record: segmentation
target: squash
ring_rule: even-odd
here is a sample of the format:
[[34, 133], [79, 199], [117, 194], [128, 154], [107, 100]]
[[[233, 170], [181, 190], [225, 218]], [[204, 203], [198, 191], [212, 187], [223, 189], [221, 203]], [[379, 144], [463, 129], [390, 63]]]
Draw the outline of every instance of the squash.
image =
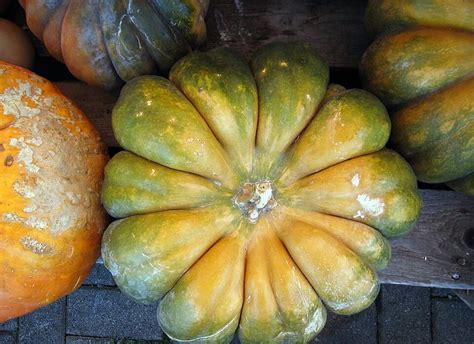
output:
[[206, 53], [196, 52], [183, 58], [172, 67], [169, 80], [156, 76], [144, 76], [133, 79], [125, 85], [113, 110], [112, 123], [115, 136], [124, 150], [113, 157], [106, 167], [102, 198], [108, 213], [119, 219], [110, 224], [104, 235], [102, 249], [104, 262], [122, 291], [139, 302], [150, 303], [160, 300], [158, 320], [165, 333], [174, 340], [221, 343], [230, 341], [237, 328], [241, 342], [307, 342], [321, 330], [326, 320], [326, 308], [340, 314], [351, 314], [367, 308], [377, 296], [379, 286], [376, 271], [385, 267], [390, 259], [390, 245], [383, 235], [394, 237], [405, 234], [418, 219], [421, 203], [414, 174], [407, 162], [395, 152], [384, 148], [390, 134], [390, 122], [385, 107], [376, 97], [361, 89], [346, 90], [341, 86], [328, 86], [329, 69], [315, 51], [305, 43], [275, 43], [259, 48], [249, 65], [238, 53], [221, 47]]
[[19, 26], [5, 19], [0, 18], [0, 60], [22, 67], [30, 69], [32, 68], [34, 61], [34, 49], [29, 37], [27, 35]]
[[50, 303], [79, 287], [85, 279], [99, 255], [101, 237], [106, 225], [106, 214], [100, 203], [100, 190], [107, 156], [98, 134], [81, 111], [62, 95], [56, 87], [46, 80], [19, 67], [0, 62], [0, 263], [0, 322], [25, 314]]
[[140, 0], [88, 0], [80, 1], [59, 0], [55, 1], [39, 0], [19, 0], [25, 10], [27, 23], [32, 32], [44, 43], [49, 53], [58, 60], [64, 62], [75, 77], [88, 83], [108, 89], [119, 87], [123, 82], [143, 74], [165, 73], [175, 61], [189, 51], [191, 47], [202, 43], [206, 36], [206, 28], [204, 18], [208, 8], [209, 0], [144, 1]]
[[384, 33], [374, 41], [365, 53], [361, 63], [361, 74], [365, 87], [380, 98], [390, 108], [393, 125], [391, 143], [411, 164], [419, 180], [428, 183], [446, 183], [457, 191], [474, 195], [474, 23], [474, 5], [473, 1], [405, 0], [396, 2], [390, 1], [369, 1], [366, 16], [366, 26], [372, 34]]

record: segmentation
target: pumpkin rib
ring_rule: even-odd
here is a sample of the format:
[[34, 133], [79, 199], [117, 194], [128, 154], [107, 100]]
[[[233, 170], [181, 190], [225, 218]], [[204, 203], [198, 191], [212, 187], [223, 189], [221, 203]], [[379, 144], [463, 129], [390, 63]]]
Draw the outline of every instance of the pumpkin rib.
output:
[[[469, 131], [470, 117], [474, 105], [472, 95], [474, 71], [474, 27], [472, 19], [474, 12], [474, 5], [472, 1], [455, 0], [451, 1], [435, 0], [403, 0], [395, 2], [387, 0], [370, 0], [366, 10], [364, 23], [368, 31], [380, 34], [364, 53], [359, 69], [364, 86], [379, 96], [390, 107], [394, 125], [391, 142], [413, 165], [418, 180], [428, 183], [448, 183], [471, 172], [474, 168], [474, 156], [470, 154], [473, 138]], [[458, 192], [471, 193], [469, 183], [460, 182], [452, 184]]]
[[[256, 152], [255, 156], [256, 176], [260, 178], [272, 177], [273, 170], [284, 152], [296, 138], [301, 131], [313, 118], [318, 107], [325, 94], [329, 79], [329, 69], [327, 65], [313, 48], [307, 44], [296, 42], [283, 43], [279, 42], [273, 42], [263, 46], [255, 52], [250, 62], [250, 67], [256, 83], [258, 100], [258, 117], [256, 136]], [[286, 43], [287, 49], [280, 49]]]
[[[161, 300], [158, 310], [158, 316], [160, 325], [164, 331], [180, 341], [197, 340], [204, 338], [213, 338], [217, 342], [231, 339], [238, 325], [243, 303], [243, 297], [242, 287], [244, 279], [246, 244], [246, 237], [234, 231], [217, 242], [184, 274], [173, 288]], [[236, 290], [240, 290], [240, 295]]]
[[[314, 215], [320, 215], [327, 216], [328, 220], [332, 218], [344, 223], [353, 223], [362, 229], [369, 229], [373, 232], [373, 237], [368, 247], [370, 249], [379, 249], [382, 251], [374, 257], [371, 256], [376, 253], [362, 251], [365, 247], [355, 247], [354, 237], [348, 234], [349, 238], [343, 236], [342, 233], [337, 233], [326, 224], [321, 224], [322, 219], [320, 219], [318, 228], [324, 231], [347, 246], [347, 248], [351, 250], [362, 258], [369, 265], [377, 271], [385, 268], [389, 263], [391, 256], [391, 247], [389, 242], [384, 237], [379, 230], [371, 226], [361, 222], [331, 214], [327, 214], [322, 212], [312, 211], [308, 211], [300, 209], [287, 208], [282, 205], [281, 213], [284, 217], [288, 216], [296, 220], [297, 219], [311, 226], [316, 226], [316, 221]], [[357, 228], [355, 232], [350, 234], [357, 234]], [[378, 242], [375, 244], [372, 242], [374, 241]], [[309, 218], [312, 214], [313, 218]]]
[[[321, 307], [325, 310], [325, 306], [321, 303], [322, 298], [321, 298], [316, 290], [312, 285], [299, 266], [295, 261], [284, 242], [279, 236], [278, 238], [278, 234], [276, 231], [275, 235], [277, 235], [279, 243], [281, 244], [285, 251], [287, 255], [291, 260], [296, 268], [301, 274], [312, 289], [314, 292], [318, 300]], [[273, 277], [272, 277], [270, 273], [270, 284], [272, 288], [273, 293], [276, 295], [276, 290], [277, 290], [274, 285]], [[275, 299], [281, 313], [282, 307], [280, 303], [279, 303], [275, 295], [275, 297]]]
[[394, 2], [390, 0], [369, 0], [364, 18], [364, 22], [366, 30], [370, 35], [375, 35], [380, 33], [394, 28], [407, 29], [420, 24], [428, 26], [454, 28], [470, 31], [474, 30], [474, 25], [472, 21], [474, 14], [474, 6], [472, 2], [460, 0], [452, 0], [448, 1], [440, 0], [405, 0]]
[[401, 111], [413, 106], [416, 106], [432, 97], [435, 97], [441, 93], [447, 91], [452, 88], [456, 87], [458, 84], [466, 82], [473, 78], [474, 78], [474, 71], [461, 76], [457, 79], [450, 81], [435, 89], [431, 91], [422, 94], [417, 97], [415, 97], [406, 102], [394, 107], [390, 108], [393, 111], [391, 117], [396, 116], [397, 112]]
[[108, 89], [118, 87], [122, 82], [115, 70], [110, 60], [105, 43], [100, 24], [99, 11], [99, 5], [97, 1], [93, 0], [86, 0], [80, 2], [72, 1], [70, 2], [64, 15], [61, 30], [61, 46], [64, 62], [72, 74], [80, 80], [87, 80], [92, 85], [104, 87]]
[[[413, 171], [406, 161], [393, 151], [388, 149], [383, 150], [345, 161], [313, 174], [286, 188], [280, 190], [280, 203], [293, 208], [300, 208], [351, 219], [376, 228], [385, 235], [391, 237], [399, 236], [407, 232], [417, 220], [421, 206], [421, 197], [417, 191], [416, 181]], [[400, 174], [395, 175], [390, 171], [397, 170]], [[332, 184], [326, 184], [327, 179], [332, 180]], [[357, 180], [353, 179], [357, 176]]]
[[[125, 85], [115, 106], [112, 113], [112, 127], [120, 145], [130, 151], [147, 159], [168, 167], [194, 173], [221, 183], [223, 187], [231, 191], [238, 186], [238, 177], [224, 149], [194, 106], [171, 81], [157, 76], [143, 76], [134, 79]], [[138, 99], [138, 103], [131, 100]], [[149, 91], [150, 86], [153, 92]]]
[[42, 34], [40, 38], [43, 42], [46, 48], [51, 55], [52, 56], [62, 63], [64, 63], [64, 60], [62, 51], [61, 28], [64, 16], [70, 3], [69, 4], [69, 0], [61, 2], [58, 6], [48, 19], [48, 22], [42, 31]]
[[[423, 162], [423, 157], [429, 152], [439, 153], [443, 147], [446, 148], [447, 143], [451, 143], [461, 136], [467, 136], [466, 134], [473, 131], [474, 123], [471, 125], [458, 131], [448, 139], [440, 138], [423, 149], [406, 154], [406, 158], [412, 165], [414, 170], [418, 176], [418, 180], [428, 183], [445, 183], [457, 179], [465, 177], [474, 171], [474, 164], [469, 164], [469, 160], [465, 162], [466, 167], [457, 165], [453, 167], [450, 163], [448, 168], [441, 169], [439, 173], [439, 169], [431, 168], [428, 175], [428, 171], [424, 172], [420, 171], [421, 167], [421, 164], [417, 156], [422, 155], [421, 162]], [[470, 151], [466, 149], [468, 155]], [[439, 167], [444, 167], [442, 163]], [[472, 152], [470, 156], [474, 156]]]
[[173, 83], [181, 93], [194, 108], [196, 112], [197, 113], [198, 113], [202, 120], [206, 123], [207, 127], [212, 134], [214, 138], [219, 144], [224, 151], [226, 151], [225, 147], [221, 140], [212, 127], [209, 122], [201, 112], [196, 106], [194, 101], [190, 98], [188, 96], [180, 87], [180, 86], [173, 82]]
[[[326, 319], [326, 311], [318, 295], [289, 253], [284, 244], [280, 239], [268, 218], [264, 217], [248, 240], [247, 251], [247, 262], [246, 269], [250, 271], [255, 275], [248, 275], [246, 270], [244, 285], [244, 299], [247, 300], [242, 309], [240, 323], [238, 332], [241, 342], [258, 342], [271, 340], [279, 342], [305, 342], [321, 331]], [[258, 312], [263, 312], [269, 306], [266, 299], [261, 299], [262, 287], [270, 292], [274, 305], [276, 305], [275, 313], [271, 318], [270, 323], [265, 323]], [[268, 326], [277, 326], [278, 333], [267, 333], [263, 330], [265, 334], [263, 338], [261, 333], [253, 333], [257, 329], [248, 326], [254, 326], [260, 322], [262, 322], [259, 326], [263, 329]], [[283, 254], [290, 264], [286, 270], [282, 268], [287, 264], [277, 264]], [[291, 294], [290, 288], [295, 288], [299, 291], [298, 296], [299, 300], [287, 299], [296, 296]], [[266, 276], [266, 285], [261, 287], [261, 282], [258, 277]], [[301, 288], [305, 288], [300, 283], [306, 283], [306, 292]], [[279, 289], [276, 282], [283, 284]], [[278, 252], [277, 246], [284, 251]], [[278, 253], [279, 258], [272, 256]], [[291, 278], [287, 275], [291, 270]], [[284, 307], [285, 302], [290, 304]], [[309, 299], [312, 295], [314, 300]], [[257, 314], [252, 315], [256, 310]], [[249, 255], [253, 257], [249, 260]], [[308, 328], [312, 331], [308, 333]], [[257, 276], [257, 282], [254, 281]]]
[[[288, 225], [282, 224], [278, 225], [278, 234], [284, 246], [303, 274], [312, 286], [318, 296], [323, 302], [327, 308], [336, 313], [345, 315], [357, 313], [370, 306], [370, 305], [376, 297], [378, 293], [378, 285], [379, 285], [377, 273], [368, 265], [355, 253], [348, 247], [329, 234], [322, 230], [315, 227], [296, 220], [292, 225], [299, 225], [304, 224], [307, 229], [311, 229], [313, 235], [319, 231], [319, 239], [323, 239], [322, 232], [326, 236], [325, 243], [326, 251], [329, 247], [326, 245], [331, 245], [334, 249], [338, 246], [341, 248], [354, 259], [360, 259], [360, 268], [364, 270], [372, 277], [374, 282], [360, 299], [354, 299], [351, 295], [354, 291], [352, 282], [347, 291], [348, 295], [342, 300], [341, 300], [330, 293], [342, 293], [338, 284], [338, 288], [330, 291], [324, 286], [327, 277], [334, 279], [335, 276], [325, 276], [326, 278], [321, 278], [321, 274], [328, 273], [330, 269], [325, 270], [322, 268], [317, 268], [319, 277], [313, 276], [314, 278], [308, 276], [310, 270], [315, 271], [314, 264], [323, 264], [323, 261], [304, 262], [303, 256], [298, 257], [298, 254], [288, 247], [289, 244], [281, 236], [295, 230], [288, 230], [282, 229]], [[350, 270], [341, 268], [341, 272], [345, 278], [350, 272], [354, 274], [355, 266], [352, 266]], [[304, 251], [304, 248], [293, 246], [299, 250], [299, 254], [310, 254], [316, 251]], [[342, 276], [339, 276], [338, 282], [342, 282]], [[323, 283], [323, 285], [314, 286], [319, 283]], [[301, 265], [309, 265], [305, 268]], [[336, 271], [332, 265], [332, 271]], [[327, 242], [328, 237], [331, 243]], [[298, 242], [302, 245], [302, 240]]]
[[[247, 175], [251, 173], [255, 148], [256, 127], [258, 120], [258, 103], [257, 88], [248, 64], [240, 55], [236, 55], [234, 51], [228, 48], [218, 48], [206, 53], [195, 52], [184, 57], [174, 65], [170, 72], [170, 79], [181, 91], [205, 121], [210, 129], [229, 157], [234, 156], [232, 160], [240, 171], [241, 176]], [[236, 87], [233, 83], [239, 83]], [[227, 125], [223, 126], [224, 121]]]
[[[271, 288], [274, 299], [276, 304], [278, 308], [278, 312], [281, 314], [283, 313], [283, 309], [281, 304], [277, 298], [276, 295], [276, 289], [274, 283], [274, 279], [269, 269], [267, 270], [268, 276], [269, 284]], [[287, 254], [293, 262], [295, 266], [299, 269], [298, 265], [295, 263], [288, 251], [288, 250], [279, 237], [278, 239], [280, 243], [283, 247]], [[266, 250], [267, 258], [266, 256], [265, 260], [269, 260], [268, 254], [268, 250]], [[272, 227], [271, 231], [275, 231]], [[275, 234], [276, 236], [276, 231]]]
[[181, 37], [176, 37], [171, 29], [158, 11], [154, 11], [151, 3], [138, 0], [128, 0], [127, 9], [127, 14], [144, 43], [144, 47], [157, 63], [160, 72], [164, 73], [171, 67], [175, 57], [185, 55], [187, 42]]
[[[436, 108], [434, 112], [444, 105], [442, 100], [451, 100], [451, 96], [465, 95], [467, 93], [465, 88], [474, 90], [474, 70], [473, 73], [455, 83], [450, 83], [439, 89], [435, 93], [429, 94], [399, 110], [393, 113], [392, 117], [394, 133], [393, 132], [390, 139], [396, 146], [398, 141], [399, 148], [403, 154], [408, 154], [411, 152], [417, 152], [416, 147], [413, 147], [415, 139], [408, 134], [408, 129], [411, 129], [410, 125], [421, 125], [424, 119], [429, 120], [433, 119], [436, 121], [436, 117], [440, 117], [440, 127], [445, 123], [441, 122], [456, 117], [452, 109], [459, 110], [460, 107], [471, 105], [460, 102], [451, 106], [448, 113], [439, 113], [433, 112], [433, 108]], [[429, 127], [426, 129], [430, 135], [435, 136], [430, 139], [424, 139], [423, 144], [419, 144], [419, 149], [446, 138], [440, 136], [436, 137], [436, 133], [430, 133], [429, 130], [434, 131], [439, 128], [434, 129]], [[399, 127], [405, 125], [408, 127], [405, 132]], [[401, 146], [402, 141], [408, 141]], [[435, 122], [432, 126], [438, 124]]]
[[[379, 151], [384, 147], [389, 138], [391, 126], [389, 116], [382, 103], [374, 96], [363, 90], [357, 89], [351, 89], [338, 92], [320, 106], [311, 120], [298, 136], [299, 138], [288, 147], [279, 172], [276, 178], [276, 183], [286, 187], [302, 179], [348, 160]], [[330, 141], [326, 141], [328, 137], [330, 137]], [[327, 151], [331, 153], [325, 155]]]
[[473, 130], [469, 127], [465, 127], [463, 126], [460, 130], [456, 131], [450, 138], [442, 137], [434, 138], [434, 139], [430, 141], [426, 141], [426, 144], [429, 145], [428, 147], [420, 146], [417, 149], [413, 149], [408, 152], [404, 150], [403, 154], [406, 156], [407, 160], [410, 160], [410, 157], [419, 153], [423, 152], [424, 151], [435, 150], [437, 149], [433, 147], [439, 146], [443, 146], [447, 141], [454, 140], [459, 137], [464, 135], [467, 131], [468, 132]]
[[[102, 253], [104, 264], [112, 274], [117, 285], [130, 296], [141, 303], [150, 303], [162, 298], [172, 289], [185, 273], [222, 239], [239, 229], [241, 225], [233, 209], [227, 211], [227, 219], [220, 221], [219, 228], [214, 228], [219, 221], [213, 220], [214, 225], [206, 224], [207, 235], [213, 235], [203, 247], [196, 248], [189, 239], [179, 244], [171, 240], [172, 232], [162, 234], [156, 229], [149, 230], [150, 226], [164, 226], [156, 220], [150, 222], [146, 228], [151, 234], [141, 231], [136, 227], [137, 233], [131, 233], [130, 222], [134, 221], [136, 226], [149, 219], [162, 218], [169, 221], [173, 219], [180, 222], [182, 226], [187, 225], [186, 233], [181, 233], [181, 241], [192, 233], [191, 226], [197, 224], [205, 214], [218, 213], [222, 215], [222, 210], [230, 208], [221, 206], [215, 206], [207, 208], [201, 208], [186, 210], [169, 210], [143, 215], [132, 216], [116, 221], [109, 225], [104, 236], [102, 246]], [[151, 260], [161, 266], [162, 276], [158, 278], [151, 274], [156, 279], [152, 284], [145, 277], [142, 281], [139, 277], [148, 275], [143, 266], [149, 264]], [[176, 277], [165, 275], [173, 270], [166, 263], [170, 265], [174, 261], [167, 262], [171, 256], [177, 255], [178, 264], [187, 264]], [[129, 266], [127, 262], [135, 264], [133, 250], [138, 251], [146, 258], [139, 266]], [[139, 246], [140, 242], [133, 242], [140, 236], [152, 235], [146, 241], [147, 247]], [[149, 284], [141, 295], [136, 294], [139, 282], [144, 282]], [[159, 249], [166, 249], [165, 253], [156, 250], [154, 243], [160, 235], [164, 235], [159, 244]], [[121, 223], [123, 233], [114, 234], [123, 236], [115, 239], [111, 237]], [[175, 229], [180, 229], [176, 222], [172, 222], [160, 230], [170, 232], [169, 226], [173, 225]], [[131, 271], [139, 275], [134, 277], [138, 281], [131, 283], [126, 281], [130, 276]], [[199, 238], [203, 242], [203, 234], [198, 237], [196, 233], [195, 239]], [[192, 262], [180, 262], [184, 259], [192, 259]], [[122, 258], [117, 258], [117, 253], [122, 254]], [[144, 250], [148, 250], [147, 255], [142, 254]], [[173, 252], [168, 246], [174, 245]], [[120, 271], [121, 267], [130, 271]], [[189, 252], [198, 249], [199, 253]], [[160, 288], [154, 292], [152, 288]], [[155, 269], [152, 263], [151, 270]], [[138, 245], [135, 249], [132, 245]], [[126, 246], [128, 250], [123, 252]], [[167, 285], [159, 285], [164, 282]], [[154, 231], [159, 233], [153, 235]], [[170, 278], [170, 281], [163, 281]], [[193, 257], [189, 258], [191, 253]]]
[[416, 27], [411, 30], [385, 34], [375, 40], [364, 53], [360, 65], [360, 73], [364, 87], [372, 92], [377, 96], [390, 108], [399, 108], [405, 106], [415, 99], [419, 99], [425, 94], [434, 92], [447, 83], [451, 83], [464, 78], [468, 75], [472, 75], [474, 64], [472, 44], [474, 44], [474, 38], [470, 32], [451, 29], [445, 29], [426, 27]]
[[[225, 154], [226, 159], [230, 165], [237, 169], [242, 175], [244, 168], [238, 164], [237, 165], [234, 161], [236, 160], [230, 158], [229, 152], [226, 148], [226, 147], [216, 134], [216, 133], [212, 128], [209, 123], [205, 118], [202, 113], [199, 112], [196, 107], [195, 107], [197, 111], [208, 127], [215, 139], [221, 147]], [[194, 104], [191, 99], [187, 98], [187, 97], [184, 92], [183, 93], [190, 103], [194, 106], [195, 106]], [[202, 177], [205, 178], [207, 177], [199, 175]], [[221, 186], [223, 185], [218, 185]]]
[[102, 191], [102, 201], [109, 214], [116, 218], [121, 218], [133, 215], [152, 213], [167, 210], [180, 210], [198, 208], [211, 205], [215, 203], [224, 203], [224, 199], [232, 197], [210, 180], [198, 175], [169, 168], [126, 151], [121, 151], [112, 158], [105, 170], [105, 176]]
[[136, 27], [127, 15], [125, 5], [123, 1], [100, 1], [100, 12], [99, 19], [103, 37], [108, 54], [114, 69], [122, 80], [127, 81], [138, 75], [151, 74], [156, 74], [158, 67], [155, 61], [149, 53], [141, 36]]
[[[376, 270], [372, 263], [368, 262], [365, 257], [357, 252], [352, 248], [345, 242], [338, 237], [334, 235], [334, 233], [328, 230], [322, 226], [317, 226], [312, 223], [308, 221], [298, 219], [296, 216], [291, 216], [293, 220], [293, 222], [297, 221], [302, 222], [311, 227], [319, 230], [323, 231], [334, 239], [339, 241], [350, 251], [356, 255], [360, 256], [369, 266]], [[289, 251], [283, 240], [279, 237], [280, 241], [291, 258], [294, 262], [294, 260]], [[320, 213], [322, 214], [341, 219], [351, 221], [347, 219], [335, 216], [335, 215]], [[319, 295], [314, 287], [313, 288], [318, 296], [319, 298]], [[300, 267], [295, 263], [301, 271]], [[372, 229], [373, 227], [368, 226]], [[281, 221], [283, 219], [278, 219]], [[308, 282], [309, 284], [309, 280], [307, 278]], [[288, 219], [285, 220], [288, 222]], [[278, 234], [278, 231], [275, 232]], [[360, 223], [364, 225], [366, 224]]]

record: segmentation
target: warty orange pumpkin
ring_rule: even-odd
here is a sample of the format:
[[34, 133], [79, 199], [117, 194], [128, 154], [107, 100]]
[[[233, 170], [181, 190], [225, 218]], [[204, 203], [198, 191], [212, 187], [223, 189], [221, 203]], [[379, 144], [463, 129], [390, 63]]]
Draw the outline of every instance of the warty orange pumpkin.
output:
[[175, 341], [225, 343], [231, 340], [236, 329], [242, 343], [285, 342], [307, 342], [322, 329], [326, 320], [326, 308], [340, 314], [351, 314], [367, 308], [376, 297], [379, 287], [376, 270], [384, 268], [390, 260], [390, 245], [383, 235], [394, 237], [406, 233], [418, 219], [421, 203], [414, 174], [405, 160], [395, 152], [384, 148], [390, 134], [390, 122], [384, 105], [367, 91], [328, 85], [329, 68], [310, 46], [299, 43], [272, 43], [258, 50], [249, 65], [241, 56], [231, 50], [222, 48], [205, 53], [196, 52], [181, 59], [170, 71], [170, 80], [155, 76], [138, 77], [126, 84], [113, 111], [112, 122], [116, 139], [125, 150], [113, 157], [106, 168], [102, 199], [108, 212], [119, 219], [111, 224], [105, 232], [102, 247], [104, 261], [121, 290], [139, 302], [150, 303], [160, 300], [158, 319], [164, 332]]
[[87, 276], [99, 254], [101, 236], [106, 224], [106, 215], [100, 204], [100, 189], [107, 156], [99, 135], [81, 111], [62, 95], [52, 83], [32, 73], [12, 65], [0, 62], [0, 311], [0, 322], [22, 315], [52, 302], [79, 287]]

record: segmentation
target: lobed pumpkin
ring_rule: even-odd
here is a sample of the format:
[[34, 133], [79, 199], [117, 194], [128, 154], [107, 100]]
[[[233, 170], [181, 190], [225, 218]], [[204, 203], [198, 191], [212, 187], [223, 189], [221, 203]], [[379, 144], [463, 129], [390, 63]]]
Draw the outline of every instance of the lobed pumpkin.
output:
[[368, 31], [374, 34], [384, 33], [374, 41], [364, 55], [361, 64], [361, 74], [365, 87], [376, 95], [391, 109], [393, 126], [391, 141], [394, 147], [411, 163], [419, 180], [428, 183], [446, 183], [457, 191], [474, 195], [474, 97], [474, 21], [474, 3], [469, 1], [412, 0], [396, 1], [369, 1], [366, 13], [366, 24]]
[[202, 43], [207, 35], [204, 19], [209, 4], [209, 0], [181, 0], [177, 1], [163, 0], [144, 1], [140, 0], [60, 0], [56, 1], [38, 0], [19, 0], [25, 10], [27, 23], [32, 32], [43, 41], [50, 54], [57, 59], [65, 63], [73, 75], [87, 83], [109, 89], [119, 87], [123, 82], [140, 75], [167, 72], [174, 62], [189, 51], [192, 46]]
[[[25, 68], [32, 68], [34, 60], [34, 48], [27, 34], [17, 25], [5, 19], [0, 18], [0, 60]], [[0, 4], [0, 10], [2, 5]]]
[[232, 50], [221, 48], [205, 53], [195, 52], [181, 59], [171, 70], [169, 80], [156, 76], [143, 76], [132, 80], [125, 85], [113, 110], [112, 121], [115, 137], [125, 150], [114, 156], [106, 167], [102, 198], [107, 211], [117, 219], [105, 232], [102, 245], [104, 262], [122, 291], [139, 302], [150, 303], [160, 300], [158, 319], [164, 332], [174, 340], [218, 343], [229, 342], [237, 329], [241, 342], [308, 342], [324, 327], [327, 308], [339, 314], [351, 314], [367, 308], [377, 296], [379, 285], [376, 271], [385, 267], [390, 260], [390, 245], [383, 235], [393, 237], [405, 234], [417, 220], [421, 205], [415, 177], [409, 165], [395, 152], [384, 148], [390, 134], [390, 120], [382, 103], [368, 92], [356, 89], [346, 90], [341, 86], [328, 86], [329, 68], [311, 47], [298, 43], [273, 43], [258, 49], [250, 64]]
[[0, 61], [0, 268], [0, 322], [25, 314], [50, 303], [78, 288], [85, 279], [99, 255], [101, 236], [106, 224], [106, 215], [100, 204], [100, 189], [107, 157], [98, 134], [83, 114], [48, 81], [32, 73]]

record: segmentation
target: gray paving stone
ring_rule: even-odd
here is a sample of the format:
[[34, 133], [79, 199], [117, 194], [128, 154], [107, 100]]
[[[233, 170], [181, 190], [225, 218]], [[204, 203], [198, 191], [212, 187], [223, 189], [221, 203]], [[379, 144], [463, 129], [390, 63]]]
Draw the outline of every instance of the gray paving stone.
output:
[[157, 340], [162, 338], [162, 333], [156, 318], [156, 311], [157, 305], [144, 305], [138, 304], [125, 296], [117, 289], [102, 289], [87, 287], [82, 287], [68, 297], [66, 330], [69, 335], [112, 338], [129, 338], [147, 340]]
[[103, 264], [95, 264], [94, 268], [93, 269], [88, 277], [84, 283], [84, 285], [97, 285], [114, 286], [116, 285], [111, 274], [105, 267]]
[[451, 298], [456, 297], [456, 296], [451, 289], [437, 288], [432, 288], [431, 291], [432, 296], [435, 297], [444, 297]]
[[367, 309], [357, 314], [348, 316], [337, 315], [328, 311], [328, 316], [325, 328], [321, 332], [313, 343], [323, 343], [321, 344], [331, 343], [344, 344], [342, 343], [359, 344], [357, 343], [366, 344], [377, 343], [377, 324], [375, 303]]
[[71, 336], [67, 336], [66, 339], [66, 344], [112, 344], [116, 343], [115, 340], [108, 338], [97, 338], [89, 337]]
[[382, 285], [380, 296], [381, 305], [378, 317], [379, 342], [382, 344], [396, 344], [413, 343], [422, 344], [431, 342], [431, 317], [430, 308], [431, 300], [429, 288], [424, 288], [396, 285]]
[[452, 344], [470, 344], [474, 343], [474, 311], [470, 309], [460, 300], [432, 299], [433, 325], [433, 343]]
[[18, 327], [18, 319], [12, 319], [3, 323], [0, 323], [0, 331], [16, 331]]
[[19, 319], [19, 344], [36, 344], [41, 343], [56, 344], [63, 344], [65, 336], [65, 298], [63, 298], [51, 304], [25, 316]]
[[173, 343], [168, 338], [164, 338], [164, 339], [148, 341], [131, 339], [122, 339], [117, 341], [116, 344], [168, 344]]
[[16, 342], [16, 340], [14, 334], [10, 333], [2, 332], [0, 332], [0, 344], [15, 344]]

